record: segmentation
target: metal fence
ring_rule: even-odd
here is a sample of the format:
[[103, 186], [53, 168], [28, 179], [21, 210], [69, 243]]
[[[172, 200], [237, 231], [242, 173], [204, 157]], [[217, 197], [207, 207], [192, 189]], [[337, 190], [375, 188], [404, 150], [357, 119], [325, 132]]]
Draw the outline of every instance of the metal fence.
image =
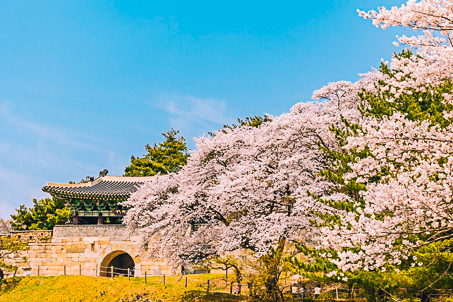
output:
[[[213, 292], [241, 295], [255, 296], [267, 292], [265, 288], [255, 286], [251, 283], [239, 283], [230, 281], [228, 282], [225, 278], [212, 280], [203, 281], [195, 277], [199, 273], [205, 273], [205, 271], [190, 271], [191, 274], [177, 275], [168, 276], [164, 274], [151, 274], [151, 272], [144, 271], [141, 277], [145, 284], [149, 278], [153, 276], [153, 282], [156, 283], [156, 277], [161, 279], [162, 285], [170, 284], [183, 283], [186, 289], [189, 282], [196, 282], [198, 288], [209, 293], [215, 293]], [[305, 288], [303, 293], [293, 289], [293, 285], [285, 286], [280, 290], [269, 294], [283, 295], [293, 301], [302, 301], [306, 300], [317, 301], [335, 301], [339, 302], [354, 301], [366, 301], [365, 294], [362, 290], [339, 288], [324, 288], [319, 296], [315, 295], [313, 289], [309, 285]], [[123, 268], [111, 266], [96, 266], [96, 268], [91, 268], [91, 276], [100, 277], [114, 278], [115, 277], [126, 277], [130, 280], [131, 277], [135, 277], [136, 273], [134, 268]], [[437, 302], [453, 296], [453, 290], [435, 290], [435, 292], [427, 295], [428, 301]], [[83, 271], [82, 265], [72, 266], [68, 266], [64, 265], [60, 271], [62, 275], [82, 275]], [[31, 275], [40, 276], [40, 268], [38, 265], [32, 272], [31, 269], [24, 270], [24, 276], [29, 276]], [[6, 278], [15, 276], [17, 272], [5, 273]], [[416, 297], [421, 299], [421, 293]], [[391, 298], [387, 296], [388, 300], [392, 300]]]
[[135, 269], [126, 268], [128, 269], [114, 267], [112, 266], [100, 266], [99, 269], [99, 276], [106, 277], [116, 277], [121, 276], [130, 277], [134, 277], [135, 273]]

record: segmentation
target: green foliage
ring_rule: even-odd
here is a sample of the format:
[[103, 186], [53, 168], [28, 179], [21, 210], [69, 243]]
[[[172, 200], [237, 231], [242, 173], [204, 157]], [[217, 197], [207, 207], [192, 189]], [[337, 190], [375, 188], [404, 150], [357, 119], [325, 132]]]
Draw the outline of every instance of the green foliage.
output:
[[[386, 265], [383, 270], [347, 272], [340, 278], [336, 276], [328, 277], [326, 273], [337, 270], [336, 266], [325, 257], [329, 253], [335, 258], [335, 252], [330, 250], [318, 250], [304, 246], [295, 246], [302, 255], [301, 259], [291, 258], [287, 260], [294, 265], [298, 273], [311, 279], [326, 282], [341, 282], [351, 288], [359, 288], [365, 290], [367, 301], [376, 301], [381, 295], [396, 295], [401, 298], [410, 298], [416, 293], [422, 292], [426, 295], [433, 291], [433, 288], [444, 289], [453, 288], [453, 260], [451, 251], [453, 247], [451, 238], [421, 247], [412, 253], [424, 265], [411, 267], [412, 261], [405, 260], [397, 267]], [[390, 116], [397, 112], [416, 122], [428, 121], [433, 125], [445, 127], [451, 124], [452, 120], [445, 117], [444, 113], [453, 111], [453, 104], [444, 100], [444, 93], [451, 94], [453, 86], [451, 81], [447, 80], [441, 85], [414, 88], [410, 92], [398, 95], [384, 82], [376, 83], [377, 93], [366, 91], [359, 93], [361, 100], [360, 111], [365, 115], [379, 119]], [[356, 178], [345, 180], [345, 175], [351, 172], [350, 165], [361, 159], [373, 156], [367, 148], [360, 151], [356, 149], [346, 149], [332, 150], [320, 145], [330, 163], [327, 169], [320, 171], [319, 176], [333, 183], [330, 193], [341, 193], [347, 195], [347, 201], [334, 201], [311, 194], [316, 199], [332, 208], [348, 212], [356, 212], [358, 207], [364, 207], [364, 202], [361, 196], [361, 191], [366, 191], [366, 184], [380, 181], [385, 176], [389, 175], [389, 169], [384, 168], [375, 175], [367, 178], [365, 184], [356, 182]], [[344, 119], [342, 127], [331, 126], [339, 146], [344, 146], [349, 136], [356, 136], [361, 127]], [[325, 226], [332, 228], [341, 225], [339, 217], [333, 214], [320, 213], [315, 211], [312, 214], [321, 219], [313, 220], [313, 225], [318, 227]], [[400, 70], [391, 70], [387, 65], [381, 64], [381, 71], [393, 78], [398, 78]], [[409, 235], [404, 239], [414, 242], [420, 239], [425, 235]], [[410, 58], [412, 54], [404, 50], [399, 56]], [[377, 215], [376, 219], [383, 219], [392, 213]], [[400, 80], [404, 81], [409, 75], [405, 75]]]
[[330, 253], [335, 256], [335, 251], [320, 249], [311, 248], [301, 244], [295, 244], [295, 248], [299, 253], [299, 257], [292, 257], [290, 256], [284, 259], [292, 265], [296, 272], [302, 276], [310, 279], [311, 280], [327, 282], [331, 281], [332, 279], [326, 276], [326, 273], [335, 270], [337, 267], [324, 256], [321, 256]]
[[284, 256], [288, 251], [288, 246], [284, 246], [287, 243], [285, 239], [281, 239], [275, 248], [272, 247], [267, 253], [259, 258], [252, 266], [253, 270], [257, 273], [250, 276], [249, 278], [255, 294], [259, 295], [261, 301], [284, 301], [283, 290], [281, 279], [284, 273], [288, 272], [289, 267], [287, 261], [286, 262]]
[[[390, 116], [397, 112], [403, 113], [410, 121], [423, 121], [428, 120], [434, 125], [445, 127], [451, 124], [452, 119], [446, 119], [444, 113], [453, 111], [453, 104], [445, 101], [444, 93], [451, 94], [453, 87], [451, 80], [446, 79], [444, 83], [438, 86], [426, 86], [415, 89], [411, 89], [409, 93], [405, 93], [397, 97], [386, 83], [381, 82], [377, 85], [378, 93], [373, 93], [368, 91], [364, 91], [359, 94], [362, 101], [361, 111], [367, 115], [380, 119], [385, 116]], [[388, 66], [381, 64], [380, 70], [393, 79], [401, 72], [397, 70], [391, 70]], [[402, 82], [408, 75], [401, 77]]]
[[14, 254], [17, 252], [28, 250], [28, 244], [21, 241], [14, 237], [4, 236], [0, 236], [0, 269], [3, 268], [8, 270], [12, 270], [17, 269], [17, 267], [13, 265], [4, 262], [5, 256], [9, 255]]
[[420, 293], [426, 296], [443, 290], [447, 293], [453, 286], [453, 253], [451, 252], [453, 239], [445, 241], [433, 243], [422, 247], [413, 253], [417, 258], [417, 262], [422, 264], [413, 266], [409, 261], [405, 261], [397, 267], [392, 265], [387, 265], [383, 270], [367, 271], [361, 270], [353, 272], [346, 272], [342, 277], [348, 278], [343, 280], [339, 278], [340, 272], [330, 278], [326, 273], [337, 270], [336, 266], [325, 257], [325, 254], [331, 253], [335, 258], [335, 251], [314, 249], [301, 245], [295, 246], [303, 256], [298, 258], [289, 256], [286, 260], [294, 266], [296, 272], [305, 277], [326, 284], [335, 284], [342, 283], [346, 287], [353, 289], [358, 289], [363, 296], [369, 301], [383, 300], [384, 296], [391, 296], [406, 299], [410, 299]]
[[[388, 264], [385, 271], [376, 271], [372, 272], [362, 271], [347, 274], [349, 279], [347, 285], [365, 289], [367, 293], [376, 295], [367, 298], [378, 298], [374, 296], [386, 294], [396, 296], [400, 298], [410, 298], [419, 293], [425, 296], [444, 290], [452, 289], [453, 283], [453, 253], [449, 250], [451, 249], [453, 240], [447, 240], [450, 242], [438, 242], [419, 248], [414, 254], [421, 265], [410, 265], [408, 261], [397, 267]], [[446, 243], [450, 247], [445, 247]]]
[[246, 117], [244, 120], [239, 118], [237, 120], [238, 124], [226, 125], [224, 125], [224, 128], [235, 129], [243, 126], [258, 127], [264, 123], [271, 121], [271, 119], [268, 115], [260, 116], [256, 115], [252, 117]]
[[13, 289], [18, 285], [20, 281], [20, 277], [11, 277], [13, 278], [1, 279], [0, 277], [0, 297], [2, 293], [2, 292], [6, 292]]
[[417, 257], [417, 263], [423, 264], [420, 266], [416, 265], [407, 269], [404, 273], [408, 275], [410, 281], [404, 285], [414, 291], [434, 292], [434, 288], [439, 289], [449, 289], [453, 288], [453, 255], [452, 251], [453, 247], [453, 239], [449, 239], [447, 240], [441, 241], [429, 244], [420, 248], [414, 252], [414, 256]]
[[[260, 116], [256, 115], [251, 117], [247, 117], [244, 119], [237, 118], [237, 120], [238, 124], [224, 125], [223, 124], [223, 129], [221, 129], [221, 131], [225, 131], [225, 129], [236, 129], [245, 126], [253, 127], [257, 128], [264, 123], [272, 121], [272, 120], [268, 115]], [[216, 135], [212, 132], [208, 132], [209, 135], [214, 136]]]
[[158, 174], [158, 173], [165, 174], [176, 171], [179, 167], [186, 165], [189, 154], [187, 153], [188, 149], [184, 137], [179, 137], [178, 135], [179, 131], [171, 129], [173, 130], [161, 134], [166, 138], [163, 143], [155, 144], [151, 147], [148, 143], [145, 147], [148, 153], [142, 157], [136, 157], [132, 155], [131, 160], [131, 165], [125, 168], [125, 176], [152, 176]]
[[17, 213], [16, 215], [11, 215], [11, 227], [15, 230], [51, 230], [55, 225], [64, 224], [70, 219], [71, 215], [70, 210], [65, 207], [65, 201], [53, 197], [39, 200], [33, 199], [34, 207], [29, 209], [25, 205], [21, 205], [19, 209], [16, 209]]
[[[452, 81], [446, 80], [443, 84], [435, 87], [430, 86], [414, 88], [408, 93], [398, 95], [386, 83], [381, 81], [376, 84], [377, 93], [363, 90], [359, 95], [361, 100], [360, 110], [364, 114], [379, 119], [390, 116], [397, 112], [401, 113], [410, 120], [421, 122], [428, 120], [433, 125], [445, 127], [451, 124], [452, 119], [446, 119], [444, 113], [453, 111], [453, 105], [449, 102], [445, 101], [444, 94], [451, 94], [453, 89]], [[360, 192], [366, 190], [366, 184], [356, 182], [356, 177], [345, 181], [344, 176], [351, 171], [350, 165], [361, 159], [374, 156], [366, 148], [358, 152], [356, 148], [345, 150], [332, 150], [320, 145], [330, 163], [327, 169], [320, 171], [319, 176], [334, 184], [330, 193], [341, 193], [348, 196], [348, 200], [339, 202], [312, 196], [321, 202], [333, 208], [349, 212], [356, 211], [357, 207], [364, 204]], [[360, 126], [343, 119], [343, 127], [332, 126], [330, 130], [334, 132], [339, 146], [345, 146], [348, 137], [357, 135], [360, 130]], [[313, 212], [325, 223], [317, 224], [319, 226], [334, 226], [339, 224], [338, 216]], [[373, 183], [379, 181], [390, 172], [385, 166], [382, 170], [367, 179], [367, 183]], [[392, 78], [397, 78], [402, 71], [390, 69], [386, 64], [381, 64], [380, 71]], [[407, 58], [411, 58], [412, 53], [406, 50], [395, 56]], [[403, 75], [399, 81], [404, 81], [409, 75]], [[398, 165], [398, 163], [388, 161], [392, 164]]]
[[70, 181], [69, 180], [69, 184], [86, 183], [90, 182], [90, 180], [86, 179], [81, 179], [80, 182]]

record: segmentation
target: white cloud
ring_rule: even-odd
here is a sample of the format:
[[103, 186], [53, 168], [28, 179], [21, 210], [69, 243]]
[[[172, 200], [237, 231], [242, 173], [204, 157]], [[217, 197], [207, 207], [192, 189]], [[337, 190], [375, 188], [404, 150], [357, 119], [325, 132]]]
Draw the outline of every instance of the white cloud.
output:
[[5, 100], [0, 103], [0, 116], [1, 122], [9, 125], [15, 128], [15, 132], [19, 130], [32, 135], [39, 139], [40, 147], [43, 147], [43, 143], [46, 141], [50, 141], [66, 147], [98, 149], [95, 144], [86, 142], [89, 138], [87, 137], [81, 137], [80, 134], [70, 133], [54, 126], [34, 122], [23, 118], [13, 113], [11, 109], [13, 107], [13, 103], [9, 100]]
[[193, 129], [202, 130], [203, 132], [214, 131], [218, 129], [222, 124], [231, 123], [234, 119], [228, 115], [226, 102], [215, 99], [205, 98], [200, 98], [191, 96], [171, 95], [166, 95], [160, 98], [160, 104], [166, 112], [170, 114], [169, 121], [172, 127], [180, 130]]
[[[21, 116], [14, 111], [14, 103], [10, 101], [2, 101], [0, 105], [0, 186], [0, 216], [7, 218], [22, 204], [30, 207], [33, 198], [44, 198], [50, 196], [40, 190], [48, 182], [68, 181], [72, 180], [79, 181], [74, 177], [83, 177], [87, 171], [95, 171], [99, 168], [91, 165], [87, 156], [94, 156], [107, 153], [102, 147], [102, 143], [94, 143], [94, 138], [74, 133], [67, 129], [29, 120]], [[73, 175], [77, 173], [83, 176]]]
[[15, 213], [14, 209], [19, 207], [20, 204], [25, 204], [29, 207], [32, 203], [33, 198], [39, 198], [37, 199], [48, 197], [48, 194], [46, 194], [40, 190], [41, 187], [38, 179], [33, 179], [32, 175], [17, 172], [0, 167], [0, 189], [2, 193], [0, 196], [0, 216], [6, 219], [10, 219], [10, 214]]

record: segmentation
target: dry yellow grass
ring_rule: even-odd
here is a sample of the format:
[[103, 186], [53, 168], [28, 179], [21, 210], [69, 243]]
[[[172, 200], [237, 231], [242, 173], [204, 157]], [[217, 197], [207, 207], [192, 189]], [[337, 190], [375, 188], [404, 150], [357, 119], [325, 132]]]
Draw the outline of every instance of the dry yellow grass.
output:
[[[248, 296], [235, 296], [227, 294], [229, 290], [222, 279], [223, 275], [204, 274], [202, 275], [188, 275], [188, 287], [184, 288], [184, 277], [179, 282], [177, 277], [167, 277], [165, 287], [162, 281], [162, 277], [148, 277], [148, 282], [144, 284], [144, 278], [131, 278], [129, 282], [127, 277], [121, 277], [112, 279], [99, 277], [77, 276], [39, 277], [25, 277], [19, 278], [17, 283], [12, 289], [0, 291], [0, 302], [23, 301], [56, 301], [144, 301], [144, 299], [160, 299], [166, 302], [171, 301], [248, 301]], [[207, 280], [211, 281], [211, 294], [206, 294]], [[137, 298], [137, 294], [143, 298]]]

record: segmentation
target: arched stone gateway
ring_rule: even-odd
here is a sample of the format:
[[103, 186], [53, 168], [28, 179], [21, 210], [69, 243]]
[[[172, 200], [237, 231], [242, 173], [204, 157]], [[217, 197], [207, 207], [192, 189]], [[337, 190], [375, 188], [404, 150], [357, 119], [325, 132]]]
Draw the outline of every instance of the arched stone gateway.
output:
[[[127, 276], [127, 268], [131, 269], [134, 268], [133, 272], [133, 276], [142, 276], [141, 269], [142, 269], [141, 258], [137, 251], [134, 247], [132, 242], [127, 242], [125, 241], [120, 244], [118, 242], [114, 242], [117, 244], [112, 244], [97, 254], [96, 265], [96, 276], [111, 276], [111, 271], [108, 273], [106, 268], [110, 266], [114, 266], [119, 264], [120, 268], [124, 268], [123, 275]], [[128, 258], [130, 257], [132, 258], [133, 266], [127, 266], [127, 262], [131, 263], [131, 259]], [[118, 275], [114, 270], [114, 276]], [[116, 259], [114, 258], [119, 257]]]
[[119, 276], [121, 275], [126, 276], [130, 273], [130, 277], [135, 275], [135, 263], [133, 258], [127, 252], [120, 250], [111, 252], [105, 256], [100, 265], [100, 276], [111, 277]]
[[[135, 277], [142, 277], [146, 274], [151, 275], [172, 274], [172, 269], [165, 260], [148, 257], [147, 252], [139, 245], [140, 237], [138, 233], [129, 233], [124, 225], [64, 225], [55, 227], [52, 233], [43, 233], [43, 231], [24, 231], [13, 234], [13, 236], [22, 236], [29, 245], [29, 249], [7, 259], [8, 263], [19, 267], [17, 274], [22, 275], [29, 273], [33, 276], [54, 276], [65, 275], [103, 276], [110, 275], [104, 267], [113, 266], [123, 268], [127, 277], [127, 269], [135, 268], [133, 272]], [[133, 264], [128, 257], [132, 257]], [[24, 256], [27, 260], [23, 261]], [[31, 235], [32, 239], [28, 240]]]

